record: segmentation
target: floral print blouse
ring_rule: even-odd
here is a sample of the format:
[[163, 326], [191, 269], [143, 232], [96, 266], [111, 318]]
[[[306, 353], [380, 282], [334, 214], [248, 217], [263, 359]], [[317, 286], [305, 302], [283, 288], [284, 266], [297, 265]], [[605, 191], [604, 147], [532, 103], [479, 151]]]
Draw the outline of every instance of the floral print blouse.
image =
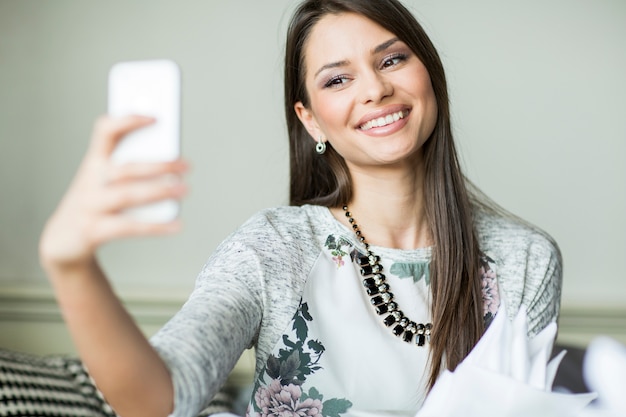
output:
[[[278, 416], [344, 417], [351, 416], [414, 416], [426, 396], [425, 376], [428, 364], [428, 343], [422, 347], [395, 336], [383, 322], [384, 315], [377, 315], [363, 287], [357, 259], [362, 256], [350, 241], [340, 236], [329, 235], [325, 242], [325, 249], [318, 259], [306, 283], [299, 307], [267, 361], [255, 384], [246, 415], [263, 417]], [[430, 247], [411, 251], [389, 250], [381, 260], [386, 278], [400, 307], [409, 318], [419, 323], [430, 322], [429, 262], [431, 255]], [[482, 279], [483, 306], [485, 325], [489, 325], [497, 312], [500, 302], [494, 262], [486, 255], [481, 258], [480, 271]]]

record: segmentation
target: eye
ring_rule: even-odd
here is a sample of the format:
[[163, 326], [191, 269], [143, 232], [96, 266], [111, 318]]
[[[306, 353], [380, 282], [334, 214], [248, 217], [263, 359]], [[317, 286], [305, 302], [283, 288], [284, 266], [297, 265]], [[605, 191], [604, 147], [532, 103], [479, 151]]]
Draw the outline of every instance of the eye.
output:
[[404, 61], [406, 61], [407, 57], [405, 54], [394, 54], [383, 59], [381, 66], [383, 68], [389, 68], [397, 65]]
[[344, 75], [338, 75], [340, 76], [335, 76], [327, 80], [324, 84], [324, 88], [337, 88], [343, 86], [348, 81], [348, 77]]

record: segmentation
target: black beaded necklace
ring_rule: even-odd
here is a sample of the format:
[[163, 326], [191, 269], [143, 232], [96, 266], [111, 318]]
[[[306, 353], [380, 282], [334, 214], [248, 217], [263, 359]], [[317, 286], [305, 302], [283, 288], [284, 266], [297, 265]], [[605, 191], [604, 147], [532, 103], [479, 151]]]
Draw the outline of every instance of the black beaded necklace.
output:
[[367, 251], [367, 256], [358, 256], [358, 261], [361, 268], [360, 272], [363, 277], [363, 284], [366, 292], [377, 314], [381, 316], [387, 314], [383, 321], [386, 326], [391, 328], [393, 334], [401, 338], [408, 343], [414, 342], [418, 346], [424, 346], [426, 342], [430, 343], [430, 339], [432, 323], [417, 323], [404, 316], [404, 314], [393, 299], [389, 284], [385, 282], [385, 276], [382, 272], [383, 268], [380, 262], [380, 257], [376, 255], [370, 250], [370, 246], [366, 241], [347, 206], [343, 205], [343, 210], [356, 235], [357, 239], [362, 243]]

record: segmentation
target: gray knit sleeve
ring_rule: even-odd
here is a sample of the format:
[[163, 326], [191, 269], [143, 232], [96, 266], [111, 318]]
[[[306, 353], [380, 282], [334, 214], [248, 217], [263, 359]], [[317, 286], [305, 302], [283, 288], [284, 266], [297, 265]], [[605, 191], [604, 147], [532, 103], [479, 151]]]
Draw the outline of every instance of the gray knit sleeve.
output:
[[533, 336], [543, 329], [547, 325], [558, 320], [560, 305], [562, 281], [562, 262], [560, 252], [554, 241], [542, 236], [536, 236], [529, 245], [526, 255], [526, 275], [522, 295], [521, 304], [526, 306], [528, 314], [529, 335]]
[[175, 408], [173, 416], [182, 417], [194, 416], [205, 407], [226, 380], [242, 352], [253, 343], [262, 318], [264, 291], [258, 255], [237, 233], [222, 243], [208, 261], [198, 276], [195, 288], [190, 297], [179, 311], [150, 341], [166, 363], [171, 373], [175, 391]]
[[560, 251], [555, 241], [545, 232], [512, 216], [490, 212], [478, 212], [476, 225], [480, 240], [481, 250], [494, 259], [496, 264], [498, 281], [507, 306], [507, 312], [511, 320], [523, 304], [527, 310], [529, 326], [528, 330], [529, 336], [533, 336], [551, 322], [557, 321], [559, 312], [562, 282], [562, 260]]

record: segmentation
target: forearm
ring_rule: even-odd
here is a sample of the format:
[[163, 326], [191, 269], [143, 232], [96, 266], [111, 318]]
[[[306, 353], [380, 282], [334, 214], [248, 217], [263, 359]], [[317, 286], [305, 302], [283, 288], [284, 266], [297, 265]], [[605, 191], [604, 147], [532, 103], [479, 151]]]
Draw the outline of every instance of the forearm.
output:
[[118, 414], [125, 416], [167, 416], [173, 409], [173, 384], [166, 365], [149, 343], [114, 293], [96, 261], [96, 251], [102, 244], [127, 237], [152, 236], [174, 233], [180, 228], [179, 222], [154, 223], [142, 222], [125, 214], [128, 209], [163, 200], [181, 199], [187, 190], [182, 181], [163, 181], [163, 178], [179, 178], [186, 170], [186, 164], [180, 160], [164, 162], [116, 164], [111, 161], [111, 154], [121, 139], [131, 132], [153, 124], [155, 119], [138, 116], [126, 116], [117, 118], [103, 117], [95, 124], [90, 146], [77, 173], [61, 201], [44, 228], [39, 247], [40, 260], [54, 287], [59, 305], [80, 355], [100, 389]]
[[53, 284], [62, 313], [81, 357], [97, 385], [116, 412], [122, 416], [166, 416], [173, 410], [173, 388], [170, 376], [165, 364], [154, 350], [116, 296], [95, 260], [86, 266], [61, 269], [47, 268], [50, 279]]

